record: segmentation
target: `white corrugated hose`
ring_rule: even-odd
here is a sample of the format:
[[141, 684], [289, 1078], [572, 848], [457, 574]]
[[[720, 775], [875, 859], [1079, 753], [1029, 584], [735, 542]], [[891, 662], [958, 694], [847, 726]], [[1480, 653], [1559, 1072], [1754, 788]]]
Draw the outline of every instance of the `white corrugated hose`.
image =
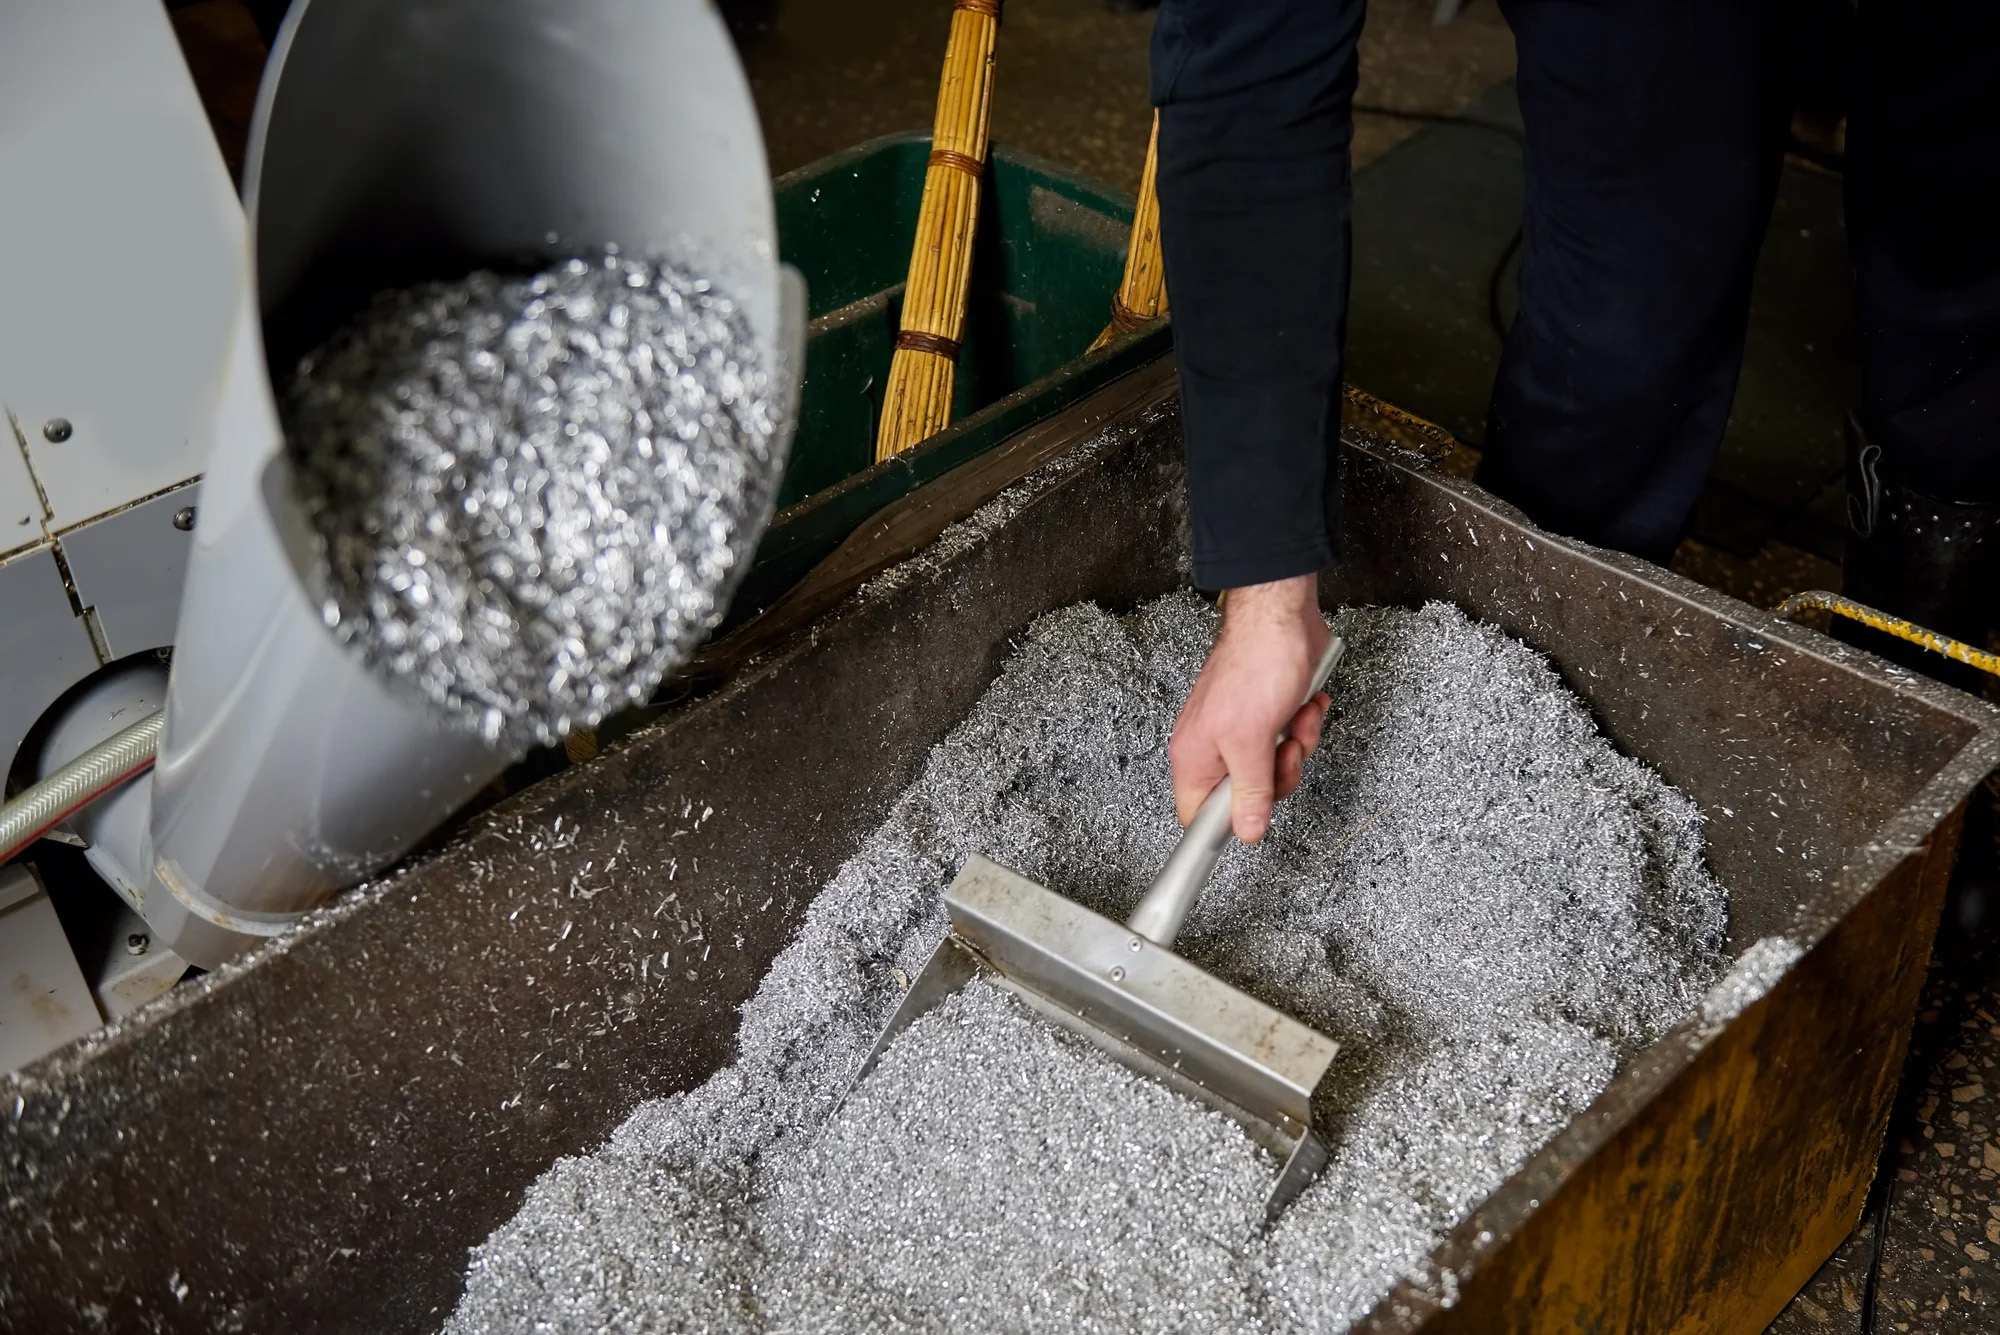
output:
[[0, 862], [5, 862], [58, 824], [153, 766], [163, 726], [163, 714], [157, 711], [93, 747], [0, 806]]

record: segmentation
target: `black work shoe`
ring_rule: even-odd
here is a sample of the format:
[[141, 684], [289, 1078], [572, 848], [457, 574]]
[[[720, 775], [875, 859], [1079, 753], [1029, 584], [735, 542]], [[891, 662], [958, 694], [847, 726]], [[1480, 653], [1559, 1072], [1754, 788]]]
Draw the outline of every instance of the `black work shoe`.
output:
[[[1843, 592], [1847, 597], [1983, 650], [2000, 619], [1995, 613], [2000, 604], [2000, 505], [1944, 501], [1899, 485], [1880, 470], [1881, 451], [1850, 416], [1848, 431], [1849, 537], [1843, 567]], [[1835, 618], [1836, 633], [1847, 642], [1971, 692], [1980, 693], [1988, 674], [1843, 618]]]

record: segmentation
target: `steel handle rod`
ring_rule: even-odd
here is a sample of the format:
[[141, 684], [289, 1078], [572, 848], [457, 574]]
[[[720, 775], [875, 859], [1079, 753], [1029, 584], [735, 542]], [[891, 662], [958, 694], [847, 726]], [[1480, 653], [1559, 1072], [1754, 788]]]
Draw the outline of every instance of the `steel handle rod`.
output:
[[[1181, 839], [1127, 921], [1127, 926], [1135, 933], [1162, 946], [1171, 946], [1231, 837], [1232, 784], [1226, 775], [1207, 796]], [[1324, 688], [1344, 653], [1344, 640], [1334, 634], [1319, 659], [1308, 686], [1298, 705], [1302, 707]], [[1281, 733], [1276, 742], [1281, 745], [1287, 735]]]

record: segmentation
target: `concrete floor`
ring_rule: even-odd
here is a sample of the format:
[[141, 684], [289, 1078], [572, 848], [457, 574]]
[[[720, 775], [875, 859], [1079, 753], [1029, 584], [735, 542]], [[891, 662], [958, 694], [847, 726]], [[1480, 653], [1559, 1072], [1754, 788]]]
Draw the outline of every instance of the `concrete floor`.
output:
[[[1956, 889], [1905, 1079], [1903, 1106], [1892, 1134], [1893, 1190], [1879, 1195], [1854, 1235], [1771, 1329], [1774, 1335], [1858, 1335], [1870, 1329], [1956, 1334], [2000, 1328], [2000, 952], [1989, 926], [1991, 890], [1971, 875]], [[1745, 377], [1717, 476], [1675, 567], [1694, 578], [1767, 607], [1798, 588], [1838, 585], [1838, 426], [1853, 391], [1852, 330], [1835, 178], [1795, 163], [1788, 171], [1761, 267]], [[1424, 124], [1374, 111], [1357, 116], [1357, 257], [1350, 363], [1354, 381], [1477, 442], [1498, 339], [1487, 317], [1488, 277], [1519, 215], [1519, 150], [1508, 136], [1472, 127]], [[876, 135], [930, 124], [947, 7], [861, 0], [841, 5], [725, 0], [763, 118], [772, 170], [780, 173]], [[1146, 48], [1152, 15], [1110, 12], [1100, 0], [1008, 0], [998, 54], [994, 138], [1128, 190], [1136, 189], [1148, 131]], [[1494, 5], [1477, 1], [1450, 27], [1431, 26], [1431, 0], [1376, 0], [1363, 36], [1358, 104], [1390, 111], [1458, 113], [1504, 122], [1511, 117], [1512, 40]], [[226, 156], [237, 166], [263, 51], [238, 0], [205, 0], [174, 12]], [[1982, 868], [2000, 862], [1992, 820], [1982, 814], [1967, 835]], [[1886, 1219], [1878, 1260], [1875, 1221]], [[1871, 1282], [1877, 1321], [1867, 1323]]]
[[[779, 0], [724, 0], [722, 7], [735, 29], [762, 117], [772, 169], [779, 174], [878, 134], [931, 124], [949, 8], [876, 0], [817, 5]], [[1007, 0], [996, 57], [993, 138], [1133, 192], [1138, 185], [1151, 119], [1146, 66], [1152, 13], [1114, 13], [1100, 0]], [[1455, 110], [1514, 72], [1513, 44], [1495, 5], [1477, 3], [1456, 23], [1440, 30], [1431, 25], [1429, 0], [1387, 0], [1373, 5], [1362, 41], [1358, 103], [1407, 110]], [[1355, 165], [1363, 165], [1417, 131], [1416, 123], [1366, 114], [1359, 119], [1354, 146]]]

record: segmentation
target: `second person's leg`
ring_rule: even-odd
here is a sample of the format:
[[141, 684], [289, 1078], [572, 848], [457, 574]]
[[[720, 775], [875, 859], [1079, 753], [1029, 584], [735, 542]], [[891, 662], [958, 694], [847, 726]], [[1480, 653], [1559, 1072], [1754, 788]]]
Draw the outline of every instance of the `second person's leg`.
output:
[[[1860, 419], [1865, 438], [1856, 441], [1844, 590], [1850, 595], [1949, 635], [1981, 642], [2000, 618], [2000, 342], [2000, 9], [1989, 0], [1866, 0], [1859, 13], [1859, 77], [1848, 142], [1847, 189], [1849, 236], [1855, 259], [1863, 367]], [[1905, 658], [1933, 671], [1939, 659]], [[1974, 687], [1976, 673], [1954, 678]]]
[[1517, 41], [1519, 95], [1526, 131], [1526, 193], [1519, 310], [1506, 343], [1489, 413], [1481, 482], [1547, 528], [1664, 563], [1672, 556], [1722, 437], [1740, 366], [1753, 272], [1780, 165], [1786, 110], [1776, 7], [1751, 0], [1502, 0]]

